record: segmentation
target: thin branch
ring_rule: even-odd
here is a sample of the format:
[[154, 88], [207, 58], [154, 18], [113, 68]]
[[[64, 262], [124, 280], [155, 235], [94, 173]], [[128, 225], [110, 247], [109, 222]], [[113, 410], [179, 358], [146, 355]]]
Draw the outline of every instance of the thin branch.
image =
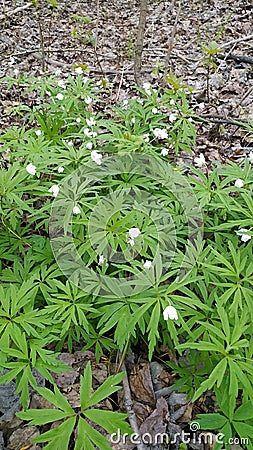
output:
[[[128, 380], [128, 378], [127, 373], [123, 381], [124, 401], [126, 410], [131, 427], [136, 436], [140, 436], [140, 432], [137, 421], [135, 413], [133, 409], [133, 405], [131, 396], [131, 392]], [[140, 443], [136, 445], [137, 449], [138, 450], [145, 450], [145, 447], [141, 441]], [[123, 363], [122, 366], [122, 371], [126, 371], [125, 363]]]
[[140, 7], [140, 12], [138, 28], [136, 42], [135, 54], [134, 59], [134, 76], [137, 86], [141, 86], [141, 70], [142, 56], [143, 46], [144, 36], [146, 24], [147, 13], [148, 9], [147, 4], [147, 0], [141, 0]]
[[197, 122], [201, 122], [203, 123], [208, 122], [220, 124], [227, 124], [234, 125], [240, 127], [240, 126], [243, 127], [243, 124], [250, 125], [248, 121], [245, 119], [229, 118], [225, 118], [221, 116], [205, 115], [198, 115], [199, 116], [194, 118], [194, 120]]
[[19, 12], [24, 10], [30, 7], [31, 5], [32, 7], [32, 3], [30, 2], [22, 6], [15, 8], [14, 10], [8, 11], [4, 14], [1, 14], [0, 16], [0, 20], [3, 20], [16, 14]]
[[253, 58], [245, 55], [239, 55], [231, 53], [227, 54], [229, 55], [223, 54], [218, 54], [215, 56], [219, 59], [226, 60], [233, 60], [246, 63], [252, 65], [253, 67]]
[[231, 112], [234, 112], [242, 103], [251, 93], [253, 91], [253, 87], [250, 87], [248, 90], [239, 101], [233, 108]]
[[169, 41], [169, 43], [167, 53], [165, 60], [165, 64], [164, 71], [163, 79], [165, 80], [167, 76], [169, 63], [170, 62], [171, 54], [172, 52], [175, 39], [176, 32], [177, 30], [177, 26], [179, 18], [181, 11], [181, 2], [179, 2], [177, 13], [172, 31]]
[[223, 44], [220, 46], [218, 47], [222, 48], [229, 47], [231, 45], [239, 43], [245, 41], [253, 39], [253, 34], [245, 36], [244, 37], [233, 40]]

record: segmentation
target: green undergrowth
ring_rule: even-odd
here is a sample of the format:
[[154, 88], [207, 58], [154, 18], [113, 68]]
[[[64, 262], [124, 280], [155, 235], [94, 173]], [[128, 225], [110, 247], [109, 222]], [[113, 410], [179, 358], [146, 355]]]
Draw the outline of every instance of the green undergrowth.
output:
[[[252, 235], [253, 199], [252, 157], [247, 158], [240, 164], [213, 164], [210, 170], [175, 163], [175, 156], [184, 152], [192, 154], [196, 141], [195, 117], [188, 104], [189, 90], [169, 74], [172, 80], [164, 90], [155, 89], [146, 83], [141, 89], [132, 89], [132, 98], [112, 105], [108, 102], [110, 87], [105, 80], [100, 83], [86, 77], [78, 67], [75, 73], [62, 79], [55, 76], [44, 76], [39, 79], [22, 76], [2, 80], [19, 93], [19, 101], [6, 112], [17, 124], [1, 133], [0, 207], [1, 301], [0, 315], [1, 384], [16, 380], [16, 389], [24, 410], [19, 416], [35, 425], [62, 420], [60, 425], [37, 438], [35, 442], [48, 442], [46, 449], [67, 449], [73, 430], [77, 430], [75, 449], [110, 448], [108, 441], [88, 424], [91, 419], [111, 434], [120, 427], [122, 433], [130, 431], [125, 414], [96, 410], [93, 406], [119, 389], [124, 373], [112, 376], [95, 392], [91, 393], [91, 368], [87, 366], [81, 379], [80, 392], [80, 411], [76, 413], [55, 385], [52, 374], [71, 369], [56, 358], [66, 344], [70, 353], [75, 342], [84, 342], [84, 349], [95, 349], [97, 361], [105, 351], [108, 355], [116, 349], [124, 353], [131, 344], [136, 345], [144, 339], [147, 343], [150, 360], [161, 344], [175, 354], [178, 364], [166, 361], [169, 369], [176, 373], [175, 386], [195, 402], [208, 390], [214, 390], [217, 402], [217, 412], [198, 417], [202, 430], [216, 430], [223, 435], [222, 441], [215, 444], [215, 449], [230, 448], [231, 439], [244, 437], [243, 448], [252, 450], [253, 427], [252, 423], [253, 381], [252, 356], [253, 352]], [[28, 410], [30, 385], [55, 406], [51, 411]], [[35, 369], [54, 386], [54, 392], [37, 386]], [[253, 130], [253, 124], [249, 122], [247, 132]]]

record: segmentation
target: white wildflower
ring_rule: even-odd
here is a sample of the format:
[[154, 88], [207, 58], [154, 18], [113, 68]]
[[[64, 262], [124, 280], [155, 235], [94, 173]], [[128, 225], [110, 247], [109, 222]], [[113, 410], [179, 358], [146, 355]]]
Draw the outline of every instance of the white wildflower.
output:
[[188, 123], [189, 121], [190, 123], [193, 121], [192, 117], [189, 117], [188, 119]]
[[64, 99], [64, 95], [62, 93], [58, 93], [56, 96], [56, 98], [60, 101], [62, 101]]
[[80, 208], [78, 206], [74, 206], [72, 212], [73, 210], [73, 214], [80, 214], [81, 212]]
[[94, 138], [97, 137], [97, 132], [91, 132], [91, 136]]
[[161, 151], [161, 155], [163, 156], [167, 156], [169, 152], [170, 151], [166, 148], [163, 148]]
[[102, 266], [105, 261], [105, 259], [103, 255], [99, 255], [99, 259], [98, 264], [100, 266]]
[[135, 243], [134, 240], [135, 239], [129, 239], [128, 242], [130, 245], [131, 246], [133, 247]]
[[79, 66], [74, 69], [74, 70], [77, 75], [81, 75], [83, 73], [83, 69]]
[[136, 118], [134, 116], [131, 120], [132, 124], [135, 124], [136, 120]]
[[172, 306], [167, 306], [163, 312], [163, 314], [164, 320], [168, 320], [168, 318], [172, 320], [178, 320], [178, 314], [176, 308]]
[[168, 138], [168, 134], [166, 129], [162, 129], [156, 128], [153, 131], [153, 132], [156, 138], [163, 139], [164, 139]]
[[96, 122], [92, 116], [90, 119], [86, 119], [86, 122], [88, 126], [92, 126], [96, 124]]
[[88, 137], [91, 137], [92, 136], [92, 132], [88, 129], [90, 128], [85, 128], [83, 131], [84, 135]]
[[92, 103], [92, 98], [88, 96], [87, 97], [86, 96], [84, 100], [87, 105], [88, 103], [88, 105]]
[[86, 145], [86, 148], [89, 150], [91, 150], [93, 146], [93, 144], [90, 140]]
[[26, 167], [26, 171], [31, 175], [35, 175], [36, 173], [36, 166], [35, 166], [31, 163], [29, 163]]
[[246, 242], [250, 240], [251, 240], [252, 236], [251, 236], [247, 234], [244, 233], [246, 233], [250, 231], [251, 230], [246, 229], [242, 228], [244, 229], [241, 229], [235, 232], [239, 236], [241, 236], [241, 240], [242, 242]]
[[242, 188], [244, 185], [244, 181], [241, 179], [237, 179], [234, 184], [237, 188]]
[[200, 168], [205, 167], [206, 163], [205, 157], [204, 157], [203, 153], [200, 153], [199, 157], [195, 157], [194, 160], [195, 163], [198, 168]]
[[81, 122], [81, 118], [79, 116], [77, 119], [76, 117], [76, 122], [79, 123]]
[[146, 260], [143, 266], [145, 269], [150, 269], [152, 266], [152, 261], [148, 260]]
[[170, 105], [173, 106], [175, 105], [175, 103], [174, 99], [171, 99], [170, 101]]
[[143, 135], [144, 139], [145, 142], [149, 142], [150, 138], [149, 139], [149, 134], [145, 134]]
[[39, 130], [35, 130], [36, 137], [37, 135], [39, 137], [42, 133], [42, 131], [38, 129]]
[[59, 88], [60, 87], [64, 89], [66, 88], [66, 86], [64, 80], [60, 79], [59, 79], [57, 84]]
[[133, 227], [134, 228], [130, 228], [128, 232], [129, 237], [131, 238], [129, 239], [134, 239], [140, 235], [141, 234], [141, 230], [140, 232], [139, 228]]
[[151, 84], [149, 82], [145, 82], [144, 84], [143, 82], [143, 88], [145, 91], [147, 95], [151, 95], [151, 91], [150, 90]]
[[59, 166], [58, 169], [58, 173], [63, 173], [64, 172], [64, 168], [61, 166]]
[[169, 115], [169, 121], [172, 122], [176, 121], [177, 119], [177, 115], [172, 113]]
[[155, 114], [157, 114], [158, 110], [156, 107], [153, 107], [152, 109], [152, 113]]
[[68, 147], [69, 146], [73, 146], [74, 142], [71, 140], [67, 142]]
[[95, 150], [94, 149], [91, 153], [91, 158], [97, 165], [101, 165], [102, 163], [102, 154]]
[[57, 196], [59, 192], [59, 186], [55, 185], [52, 185], [51, 188], [48, 189], [48, 192], [52, 193], [54, 197], [58, 197]]

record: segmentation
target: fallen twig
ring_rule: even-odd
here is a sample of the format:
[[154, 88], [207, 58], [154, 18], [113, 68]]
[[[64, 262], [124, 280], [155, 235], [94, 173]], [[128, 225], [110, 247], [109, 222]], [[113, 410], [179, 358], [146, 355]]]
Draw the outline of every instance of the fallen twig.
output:
[[7, 12], [5, 14], [1, 14], [0, 16], [0, 20], [3, 20], [7, 18], [5, 17], [10, 17], [18, 13], [19, 12], [24, 10], [30, 7], [31, 5], [32, 7], [32, 3], [30, 2], [22, 6], [18, 7], [13, 10], [9, 11], [5, 11]]
[[244, 124], [249, 125], [251, 124], [245, 119], [229, 118], [225, 118], [221, 116], [205, 115], [199, 115], [193, 119], [197, 122], [201, 122], [203, 123], [208, 122], [220, 124], [227, 124], [234, 125], [239, 127], [242, 126], [243, 128]]
[[[140, 432], [137, 421], [135, 413], [133, 409], [133, 405], [131, 396], [131, 392], [128, 380], [128, 378], [127, 373], [125, 377], [123, 380], [123, 384], [124, 400], [126, 411], [128, 415], [129, 422], [133, 431], [134, 432], [136, 436], [140, 437]], [[137, 450], [145, 450], [145, 447], [142, 442], [141, 442], [136, 445]], [[122, 366], [122, 371], [126, 371], [125, 363], [123, 363]]]
[[252, 65], [253, 65], [253, 58], [243, 55], [238, 55], [231, 53], [227, 54], [229, 55], [223, 54], [218, 54], [215, 56], [219, 59], [226, 60], [233, 60], [246, 63]]
[[249, 35], [247, 35], [241, 38], [235, 39], [226, 43], [223, 44], [218, 47], [222, 48], [229, 47], [231, 45], [239, 43], [245, 41], [253, 39], [253, 34]]

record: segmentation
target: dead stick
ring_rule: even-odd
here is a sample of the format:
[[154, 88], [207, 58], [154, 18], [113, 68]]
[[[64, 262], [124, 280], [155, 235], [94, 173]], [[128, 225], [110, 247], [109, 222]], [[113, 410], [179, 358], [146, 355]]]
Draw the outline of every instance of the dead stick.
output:
[[148, 10], [147, 5], [147, 0], [141, 0], [140, 7], [140, 12], [138, 28], [136, 42], [135, 54], [134, 59], [134, 76], [137, 86], [141, 86], [141, 69], [142, 57], [143, 45], [145, 29], [146, 25], [147, 11]]
[[[131, 392], [128, 380], [127, 372], [123, 382], [124, 400], [126, 411], [128, 415], [129, 422], [133, 431], [138, 438], [140, 438], [140, 433], [135, 413], [133, 409], [133, 405], [131, 396]], [[136, 445], [137, 449], [138, 450], [145, 450], [145, 447], [141, 441], [140, 443]], [[126, 372], [126, 368], [124, 362], [122, 365], [122, 371]]]
[[8, 11], [4, 14], [1, 14], [0, 16], [0, 20], [3, 20], [7, 18], [5, 17], [10, 17], [18, 13], [19, 12], [24, 10], [30, 7], [31, 5], [32, 7], [32, 3], [27, 3], [27, 4], [20, 7], [15, 8], [14, 10]]
[[253, 39], [253, 34], [245, 36], [244, 37], [233, 40], [223, 44], [218, 47], [223, 48], [224, 48], [229, 46], [235, 44], [245, 41]]

